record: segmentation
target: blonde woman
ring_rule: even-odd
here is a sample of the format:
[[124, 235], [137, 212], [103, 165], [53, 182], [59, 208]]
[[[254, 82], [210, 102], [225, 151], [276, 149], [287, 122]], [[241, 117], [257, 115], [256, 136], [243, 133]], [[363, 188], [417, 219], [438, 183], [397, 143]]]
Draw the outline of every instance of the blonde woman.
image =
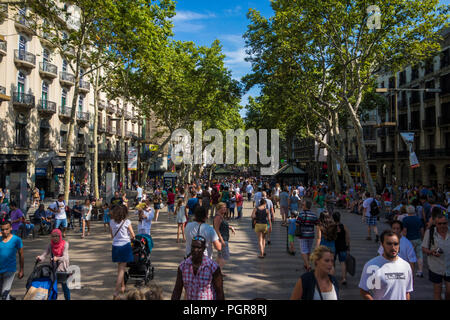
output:
[[314, 270], [303, 274], [298, 281], [291, 295], [291, 300], [338, 300], [339, 289], [337, 281], [332, 274], [334, 261], [334, 254], [327, 246], [318, 246], [313, 252], [310, 258], [312, 266], [314, 266]]
[[[231, 226], [229, 226], [228, 222], [224, 219], [224, 215], [225, 215], [227, 211], [227, 207], [225, 203], [221, 202], [216, 205], [216, 214], [214, 218], [214, 228], [219, 238], [220, 243], [222, 244], [222, 248], [218, 252], [218, 256], [217, 261], [222, 271], [225, 264], [226, 260], [229, 260], [230, 254], [228, 242], [229, 240], [229, 229], [235, 234], [235, 229]], [[226, 276], [223, 273], [222, 276]]]
[[272, 223], [269, 211], [266, 207], [266, 203], [265, 199], [261, 199], [257, 207], [253, 209], [252, 218], [255, 222], [255, 231], [258, 237], [258, 242], [260, 253], [257, 258], [264, 258], [266, 254], [265, 253], [265, 247], [266, 243], [265, 238], [267, 232], [271, 232], [272, 228]]

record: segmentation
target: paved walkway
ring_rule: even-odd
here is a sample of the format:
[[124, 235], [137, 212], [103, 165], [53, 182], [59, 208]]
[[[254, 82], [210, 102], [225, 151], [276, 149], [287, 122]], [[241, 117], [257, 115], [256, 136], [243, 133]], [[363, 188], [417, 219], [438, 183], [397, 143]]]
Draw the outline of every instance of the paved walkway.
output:
[[[302, 259], [299, 255], [293, 256], [286, 253], [286, 228], [281, 227], [279, 209], [276, 210], [276, 220], [272, 234], [271, 245], [266, 248], [267, 255], [265, 259], [257, 259], [257, 242], [256, 235], [251, 227], [251, 202], [244, 202], [244, 218], [230, 223], [237, 229], [236, 236], [230, 235], [231, 259], [223, 270], [228, 276], [224, 281], [225, 299], [245, 300], [259, 298], [288, 300], [300, 275], [304, 272]], [[117, 265], [111, 262], [111, 241], [109, 233], [103, 231], [103, 222], [92, 222], [91, 236], [81, 239], [77, 230], [68, 232], [68, 240], [70, 244], [70, 264], [79, 266], [81, 270], [81, 289], [71, 290], [72, 299], [76, 300], [111, 299], [117, 273]], [[177, 268], [184, 256], [185, 244], [176, 244], [176, 225], [174, 217], [168, 217], [166, 207], [160, 215], [159, 221], [152, 224], [152, 234], [155, 245], [152, 254], [152, 262], [155, 268], [155, 281], [163, 287], [165, 299], [170, 299], [176, 278]], [[365, 240], [367, 233], [366, 226], [362, 224], [360, 216], [342, 211], [342, 223], [347, 224], [351, 234], [351, 252], [355, 257], [358, 265], [355, 277], [348, 276], [347, 288], [341, 288], [341, 298], [347, 300], [360, 300], [358, 284], [363, 266], [370, 259], [375, 256], [378, 246], [375, 242]], [[34, 258], [44, 250], [50, 241], [49, 236], [40, 236], [35, 239], [24, 239], [25, 265], [25, 277], [21, 280], [15, 279], [12, 290], [13, 295], [21, 299], [25, 293], [26, 278], [30, 275], [34, 264]], [[412, 296], [413, 299], [432, 299], [433, 293], [432, 284], [425, 278], [415, 278], [415, 291]], [[133, 211], [130, 216], [135, 232], [137, 229], [137, 218]], [[379, 232], [389, 227], [382, 221], [379, 225]], [[337, 275], [340, 276], [340, 266], [337, 265]], [[64, 299], [62, 293], [58, 299]]]

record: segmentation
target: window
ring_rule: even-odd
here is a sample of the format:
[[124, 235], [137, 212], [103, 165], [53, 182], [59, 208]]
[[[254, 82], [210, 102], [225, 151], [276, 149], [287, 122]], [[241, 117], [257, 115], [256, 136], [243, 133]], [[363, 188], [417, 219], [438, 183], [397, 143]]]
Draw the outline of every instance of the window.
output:
[[67, 131], [65, 131], [61, 130], [60, 133], [60, 149], [62, 150], [66, 150], [67, 146]]
[[48, 49], [44, 48], [43, 51], [43, 60], [44, 64], [50, 61], [49, 57], [50, 55]]
[[15, 143], [16, 147], [23, 148], [27, 147], [28, 143], [27, 142], [26, 121], [26, 117], [22, 114], [19, 114], [16, 120], [15, 127]]
[[40, 137], [39, 148], [42, 149], [49, 149], [50, 147], [50, 126], [48, 122], [48, 120], [42, 120], [40, 126]]
[[68, 62], [65, 60], [63, 60], [62, 70], [63, 72], [67, 72]]
[[62, 90], [61, 101], [61, 107], [65, 107], [66, 106], [67, 98], [67, 90], [65, 89]]
[[25, 91], [25, 82], [26, 78], [25, 74], [21, 71], [19, 71], [17, 83], [17, 91], [19, 94], [20, 95], [24, 93]]
[[84, 97], [80, 96], [79, 97], [79, 112], [81, 113], [83, 110]]
[[19, 55], [21, 54], [25, 54], [22, 52], [25, 52], [27, 47], [27, 38], [25, 36], [21, 35], [19, 37]]
[[42, 102], [42, 107], [45, 108], [47, 107], [48, 96], [49, 84], [47, 82], [43, 81], [42, 84], [42, 98], [41, 96]]

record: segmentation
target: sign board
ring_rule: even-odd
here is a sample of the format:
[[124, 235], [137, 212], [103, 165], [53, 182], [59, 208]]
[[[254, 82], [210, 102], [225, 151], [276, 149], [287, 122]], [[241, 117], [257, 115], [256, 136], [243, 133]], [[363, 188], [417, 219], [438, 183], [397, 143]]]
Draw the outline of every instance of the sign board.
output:
[[116, 175], [115, 173], [107, 172], [106, 177], [106, 199], [109, 204], [111, 200], [111, 199], [113, 196], [115, 191], [116, 185]]
[[158, 151], [159, 147], [158, 145], [150, 144], [149, 147], [149, 151]]
[[138, 151], [136, 147], [129, 147], [128, 152], [128, 169], [129, 171], [133, 171], [137, 170], [137, 165]]
[[414, 139], [414, 135], [416, 134], [409, 132], [401, 132], [400, 135], [407, 146], [410, 154], [409, 155], [410, 164], [411, 168], [415, 168], [420, 167], [420, 165], [417, 156], [414, 151], [413, 149]]
[[35, 171], [35, 175], [38, 176], [46, 176], [47, 172], [47, 168], [36, 168]]

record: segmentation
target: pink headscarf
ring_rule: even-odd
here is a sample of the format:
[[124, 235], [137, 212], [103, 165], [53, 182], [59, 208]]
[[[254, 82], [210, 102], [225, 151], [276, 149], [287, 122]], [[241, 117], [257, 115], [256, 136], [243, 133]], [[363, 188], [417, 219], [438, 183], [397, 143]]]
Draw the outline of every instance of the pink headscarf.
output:
[[62, 234], [60, 230], [59, 229], [55, 229], [50, 233], [53, 234], [58, 234], [59, 238], [59, 240], [56, 244], [53, 240], [52, 238], [51, 242], [51, 246], [52, 252], [54, 256], [59, 257], [63, 256], [65, 244], [65, 242], [62, 238]]

